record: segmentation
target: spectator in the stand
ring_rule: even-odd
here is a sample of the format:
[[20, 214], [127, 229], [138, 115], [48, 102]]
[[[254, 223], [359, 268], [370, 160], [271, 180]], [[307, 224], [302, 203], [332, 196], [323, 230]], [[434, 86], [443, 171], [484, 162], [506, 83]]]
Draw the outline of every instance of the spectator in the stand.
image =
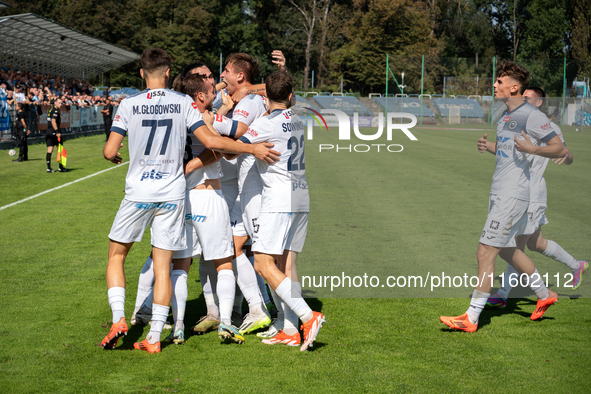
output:
[[25, 88], [20, 86], [15, 88], [15, 94], [14, 92], [15, 97], [15, 101], [18, 103], [25, 103], [26, 99], [25, 93], [24, 92]]
[[7, 85], [3, 81], [0, 85], [0, 132], [2, 131], [9, 130], [10, 126], [9, 117], [9, 110], [8, 101], [12, 99], [12, 91], [6, 91]]
[[16, 141], [19, 148], [19, 157], [13, 162], [20, 162], [28, 160], [28, 146], [27, 139], [30, 132], [27, 126], [26, 121], [26, 114], [24, 110], [24, 103], [17, 103], [16, 106], [17, 110], [16, 133]]
[[104, 141], [108, 141], [111, 127], [112, 123], [113, 105], [111, 103], [110, 98], [107, 98], [106, 103], [104, 106], [102, 111], [104, 123], [104, 128], [106, 136], [106, 140]]

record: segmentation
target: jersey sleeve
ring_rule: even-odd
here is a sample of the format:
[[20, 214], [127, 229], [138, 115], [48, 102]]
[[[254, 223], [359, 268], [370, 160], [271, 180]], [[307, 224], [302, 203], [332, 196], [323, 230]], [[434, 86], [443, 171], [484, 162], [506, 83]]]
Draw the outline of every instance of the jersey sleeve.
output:
[[242, 142], [251, 144], [269, 141], [272, 136], [272, 132], [270, 127], [265, 127], [266, 124], [265, 119], [261, 118], [251, 124], [246, 132], [240, 139]]
[[526, 133], [531, 136], [545, 143], [549, 141], [553, 138], [557, 136], [557, 134], [553, 128], [551, 122], [545, 114], [538, 110], [531, 113], [527, 121], [526, 126]]
[[551, 122], [552, 127], [553, 129], [559, 137], [565, 146], [567, 146], [565, 141], [564, 138], [563, 134], [559, 126], [557, 125], [553, 122]]
[[245, 98], [238, 103], [235, 108], [233, 112], [232, 119], [235, 121], [244, 123], [249, 126], [257, 118], [258, 110], [255, 100], [247, 99]]
[[201, 115], [194, 101], [188, 96], [186, 96], [189, 105], [186, 106], [187, 110], [186, 117], [186, 126], [190, 133], [193, 133], [196, 129], [205, 124]]
[[214, 119], [213, 126], [214, 130], [218, 132], [221, 136], [222, 135], [228, 136], [233, 138], [236, 132], [238, 123], [220, 114], [216, 114]]
[[129, 120], [129, 116], [128, 112], [129, 112], [127, 104], [128, 102], [127, 100], [123, 100], [118, 108], [117, 113], [113, 120], [112, 126], [110, 131], [118, 133], [125, 136], [128, 129]]

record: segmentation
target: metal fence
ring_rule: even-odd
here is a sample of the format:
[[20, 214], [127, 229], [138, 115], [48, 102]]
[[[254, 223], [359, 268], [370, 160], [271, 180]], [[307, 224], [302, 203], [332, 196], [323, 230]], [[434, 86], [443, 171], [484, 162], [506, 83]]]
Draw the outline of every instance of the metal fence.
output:
[[[104, 124], [101, 112], [103, 106], [95, 106], [88, 108], [79, 108], [76, 106], [61, 106], [61, 125], [60, 129], [66, 138], [76, 138], [81, 135], [92, 135], [104, 132]], [[29, 144], [40, 143], [45, 141], [45, 133], [47, 129], [47, 116], [50, 106], [46, 105], [37, 106], [35, 105], [27, 105], [25, 120], [27, 127], [31, 132], [28, 138]], [[13, 146], [14, 138], [16, 131], [16, 122], [17, 116], [16, 105], [13, 104], [9, 106], [9, 113], [10, 127], [8, 130], [0, 131], [0, 149], [9, 149]], [[115, 105], [113, 117], [118, 108]]]

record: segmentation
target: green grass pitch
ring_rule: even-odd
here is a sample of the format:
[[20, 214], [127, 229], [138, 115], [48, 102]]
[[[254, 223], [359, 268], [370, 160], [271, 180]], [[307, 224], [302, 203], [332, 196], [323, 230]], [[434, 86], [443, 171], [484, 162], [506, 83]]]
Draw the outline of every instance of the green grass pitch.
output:
[[[551, 286], [561, 297], [540, 322], [528, 319], [535, 306], [535, 297], [526, 289], [516, 289], [521, 298], [510, 299], [506, 310], [484, 310], [477, 333], [449, 332], [439, 321], [439, 316], [460, 314], [467, 310], [471, 288], [425, 290], [406, 287], [308, 288], [310, 305], [328, 318], [312, 351], [300, 353], [297, 348], [264, 345], [250, 334], [243, 345], [221, 345], [215, 333], [189, 337], [186, 346], [165, 345], [160, 355], [133, 350], [133, 343], [147, 335], [148, 328], [134, 326], [114, 351], [104, 351], [98, 345], [110, 327], [111, 312], [107, 301], [105, 275], [109, 230], [122, 198], [127, 164], [0, 211], [0, 393], [290, 392], [588, 392], [591, 355], [591, 272], [586, 274], [578, 291], [560, 287], [553, 275], [568, 273], [565, 267], [541, 255], [529, 252], [540, 272], [549, 272]], [[476, 275], [476, 247], [486, 216], [495, 156], [477, 153], [476, 142], [481, 130], [414, 128], [418, 142], [395, 133], [392, 141], [337, 141], [335, 132], [314, 130], [314, 138], [306, 142], [306, 166], [311, 196], [311, 211], [307, 242], [298, 262], [299, 277], [340, 275], [401, 276], [446, 273]], [[548, 224], [542, 232], [579, 259], [591, 259], [591, 180], [591, 134], [565, 130], [565, 138], [576, 160], [570, 167], [549, 164], [546, 174], [549, 192]], [[70, 173], [45, 173], [45, 146], [30, 146], [29, 162], [14, 164], [4, 150], [0, 154], [0, 203], [1, 207], [114, 166], [102, 158], [102, 135], [67, 141]], [[148, 231], [143, 242], [134, 245], [126, 263], [128, 320], [133, 308], [139, 272], [150, 250]], [[189, 274], [189, 297], [185, 322], [189, 328], [205, 311], [196, 266]], [[402, 153], [331, 151], [318, 152], [320, 144], [356, 145], [373, 143], [403, 145]], [[497, 275], [506, 265], [497, 258]], [[487, 131], [491, 141], [495, 131]]]

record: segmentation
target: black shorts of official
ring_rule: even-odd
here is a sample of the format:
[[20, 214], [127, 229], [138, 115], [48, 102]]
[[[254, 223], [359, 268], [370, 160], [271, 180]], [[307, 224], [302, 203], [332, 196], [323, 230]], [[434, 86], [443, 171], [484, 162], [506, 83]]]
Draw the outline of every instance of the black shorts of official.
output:
[[46, 141], [46, 146], [48, 147], [53, 146], [57, 146], [58, 144], [58, 139], [53, 130], [48, 130], [46, 133], [45, 137]]

